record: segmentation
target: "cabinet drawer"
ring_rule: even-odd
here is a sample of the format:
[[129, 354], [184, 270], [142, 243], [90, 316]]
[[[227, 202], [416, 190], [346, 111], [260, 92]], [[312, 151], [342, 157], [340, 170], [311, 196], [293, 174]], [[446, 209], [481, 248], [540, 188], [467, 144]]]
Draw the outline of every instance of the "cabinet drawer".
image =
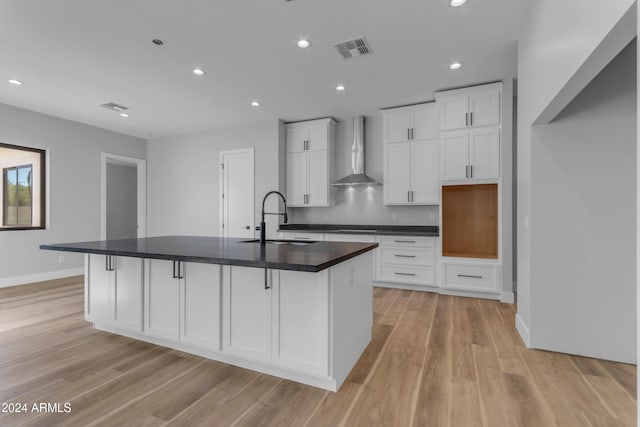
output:
[[371, 235], [362, 235], [340, 234], [325, 234], [325, 241], [348, 242], [358, 242], [371, 243], [375, 243], [375, 237]]
[[379, 267], [377, 280], [400, 283], [426, 285], [433, 285], [435, 282], [435, 273], [433, 268], [423, 267], [418, 267], [400, 266], [381, 264]]
[[404, 236], [382, 236], [378, 239], [381, 246], [387, 246], [410, 247], [422, 247], [435, 248], [435, 237], [426, 237]]
[[380, 262], [387, 264], [401, 264], [421, 266], [433, 266], [435, 262], [435, 252], [433, 248], [422, 248], [416, 249], [410, 248], [386, 247], [382, 247], [380, 250]]
[[324, 241], [324, 233], [316, 233], [294, 232], [279, 232], [279, 238], [286, 240], [305, 240]]
[[452, 289], [486, 292], [498, 292], [497, 274], [498, 266], [492, 265], [478, 265], [452, 264], [444, 263], [444, 287]]

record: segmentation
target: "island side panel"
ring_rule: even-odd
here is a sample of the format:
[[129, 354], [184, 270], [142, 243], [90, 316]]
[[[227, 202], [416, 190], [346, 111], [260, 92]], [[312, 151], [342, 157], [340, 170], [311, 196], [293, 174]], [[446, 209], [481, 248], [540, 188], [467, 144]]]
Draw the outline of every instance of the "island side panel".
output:
[[333, 337], [332, 343], [333, 363], [333, 374], [338, 390], [371, 340], [373, 320], [372, 294], [373, 280], [373, 252], [371, 251], [330, 268], [331, 295], [333, 312], [331, 316]]

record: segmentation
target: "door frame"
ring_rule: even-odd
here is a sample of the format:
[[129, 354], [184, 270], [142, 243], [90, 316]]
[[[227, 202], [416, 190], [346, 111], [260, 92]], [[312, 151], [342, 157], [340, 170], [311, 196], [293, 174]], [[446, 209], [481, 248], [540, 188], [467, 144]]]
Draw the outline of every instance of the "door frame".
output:
[[253, 179], [251, 181], [251, 192], [253, 195], [251, 203], [252, 221], [251, 227], [255, 238], [255, 147], [249, 147], [247, 148], [230, 150], [220, 151], [219, 158], [220, 171], [219, 180], [220, 184], [219, 191], [219, 236], [226, 238], [224, 224], [226, 220], [225, 213], [225, 201], [223, 197], [225, 182], [224, 177], [225, 173], [224, 168], [224, 158], [226, 155], [230, 155], [246, 153], [250, 153], [251, 164], [250, 169], [253, 175]]
[[146, 160], [132, 157], [103, 152], [101, 154], [101, 239], [106, 241], [107, 225], [107, 163], [113, 163], [131, 165], [135, 166], [137, 171], [137, 237], [140, 238], [146, 237]]

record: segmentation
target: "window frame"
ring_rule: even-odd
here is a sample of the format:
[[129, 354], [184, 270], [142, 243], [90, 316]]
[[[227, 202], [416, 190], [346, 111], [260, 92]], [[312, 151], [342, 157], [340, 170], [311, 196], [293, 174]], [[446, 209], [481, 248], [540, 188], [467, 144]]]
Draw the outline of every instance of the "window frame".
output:
[[[10, 226], [5, 225], [0, 227], [0, 232], [7, 231], [42, 230], [46, 229], [46, 191], [46, 176], [47, 172], [46, 167], [46, 150], [29, 147], [21, 146], [0, 142], [0, 147], [17, 150], [38, 153], [40, 158], [40, 179], [38, 184], [40, 185], [40, 225], [34, 226], [26, 226], [22, 225]], [[18, 165], [5, 168], [2, 168], [2, 180], [1, 185], [5, 186], [5, 175], [4, 171], [7, 169], [16, 169], [29, 165]], [[5, 198], [3, 195], [2, 206], [3, 223], [4, 222], [5, 208]], [[31, 214], [33, 220], [34, 210], [34, 199], [32, 195], [31, 201], [32, 205]], [[32, 188], [36, 187], [36, 182], [32, 179]], [[34, 166], [31, 165], [33, 173]]]

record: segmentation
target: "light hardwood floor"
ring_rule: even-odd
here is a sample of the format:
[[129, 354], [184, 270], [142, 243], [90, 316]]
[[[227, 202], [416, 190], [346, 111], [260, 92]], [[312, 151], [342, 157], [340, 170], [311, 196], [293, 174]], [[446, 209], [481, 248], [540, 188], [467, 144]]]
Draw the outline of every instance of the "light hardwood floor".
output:
[[[515, 307], [493, 301], [445, 296], [430, 293], [374, 288], [374, 338], [337, 394], [95, 330], [83, 318], [82, 277], [0, 289], [0, 403], [28, 403], [27, 413], [0, 413], [0, 426], [90, 426], [94, 425], [185, 426], [444, 426], [635, 426], [636, 408], [636, 366], [525, 349], [513, 325]], [[33, 403], [70, 403], [71, 413], [31, 412]]]

